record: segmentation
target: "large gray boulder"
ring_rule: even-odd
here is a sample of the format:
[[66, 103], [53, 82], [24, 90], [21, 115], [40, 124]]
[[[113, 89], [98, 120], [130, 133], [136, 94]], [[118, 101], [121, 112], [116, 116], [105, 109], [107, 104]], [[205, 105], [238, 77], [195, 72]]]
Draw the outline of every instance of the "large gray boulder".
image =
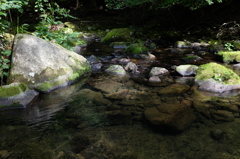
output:
[[60, 87], [69, 85], [85, 75], [91, 72], [91, 67], [88, 61], [82, 56], [75, 53], [64, 48], [59, 45], [50, 43], [40, 38], [31, 35], [19, 34], [15, 37], [14, 46], [12, 56], [11, 71], [10, 69], [9, 83], [15, 82], [19, 82], [27, 84], [31, 88], [35, 89], [41, 92], [47, 92]]

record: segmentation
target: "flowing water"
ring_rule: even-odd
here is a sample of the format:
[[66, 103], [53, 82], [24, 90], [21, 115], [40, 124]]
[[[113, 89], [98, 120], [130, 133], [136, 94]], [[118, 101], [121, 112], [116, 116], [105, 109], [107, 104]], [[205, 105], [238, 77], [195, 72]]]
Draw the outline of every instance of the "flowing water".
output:
[[[125, 102], [112, 98], [105, 98], [103, 93], [93, 88], [89, 82], [83, 81], [68, 87], [59, 89], [47, 94], [42, 94], [30, 104], [27, 108], [11, 110], [4, 110], [0, 111], [0, 158], [9, 159], [240, 159], [240, 118], [236, 115], [235, 121], [227, 122], [217, 121], [201, 115], [199, 115], [197, 120], [187, 129], [180, 133], [170, 133], [157, 130], [149, 125], [149, 123], [144, 119], [143, 114], [145, 107], [148, 103], [141, 104], [141, 102], [150, 98], [147, 93], [154, 92], [156, 88], [137, 83], [129, 79], [121, 81], [127, 83], [129, 89], [136, 90], [147, 94], [139, 95], [136, 97], [129, 97], [129, 99], [139, 99], [138, 103]], [[172, 65], [177, 65], [189, 62], [185, 60], [179, 60], [179, 57], [184, 57], [185, 54], [193, 53], [192, 50], [188, 50], [182, 55], [167, 52], [167, 55], [165, 49], [160, 49], [155, 52], [158, 62], [147, 63], [146, 66], [162, 66], [170, 69]], [[100, 52], [107, 52], [98, 47], [88, 50], [89, 55], [93, 54], [97, 56], [107, 65], [111, 61], [108, 54], [104, 55]], [[240, 106], [238, 90], [232, 96], [226, 95], [220, 99], [231, 101], [229, 105], [233, 104]], [[204, 55], [204, 60], [195, 60], [190, 62], [197, 64], [205, 63], [212, 60], [213, 54]], [[99, 81], [104, 74], [103, 72], [97, 72], [91, 76], [90, 80]], [[180, 95], [176, 97], [158, 97], [162, 100], [178, 100], [184, 96]], [[143, 63], [139, 58], [136, 62]], [[115, 52], [111, 48], [109, 52]]]

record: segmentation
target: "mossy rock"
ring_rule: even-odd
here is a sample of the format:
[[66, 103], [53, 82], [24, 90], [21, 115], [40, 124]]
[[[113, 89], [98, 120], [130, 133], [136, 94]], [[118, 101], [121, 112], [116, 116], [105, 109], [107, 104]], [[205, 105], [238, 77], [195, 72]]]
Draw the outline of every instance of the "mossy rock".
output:
[[58, 44], [50, 43], [42, 39], [29, 35], [18, 34], [15, 39], [13, 53], [12, 55], [15, 60], [11, 65], [11, 68], [8, 79], [8, 83], [18, 82], [19, 83], [24, 83], [30, 88], [32, 88], [41, 92], [48, 92], [54, 89], [65, 86], [69, 85], [78, 81], [79, 79], [84, 78], [91, 73], [91, 66], [87, 59], [82, 56], [75, 53], [64, 48]]
[[78, 26], [71, 22], [66, 22], [63, 24], [74, 31], [78, 30]]
[[217, 54], [223, 57], [223, 61], [226, 63], [232, 62], [237, 61], [235, 62], [240, 62], [240, 51], [222, 51]]
[[112, 65], [105, 70], [105, 71], [110, 74], [115, 75], [125, 76], [126, 75], [126, 71], [124, 69], [121, 65]]
[[135, 44], [131, 44], [126, 48], [125, 53], [130, 54], [134, 54], [132, 55], [137, 54], [143, 53], [149, 51], [149, 49], [141, 43], [133, 43]]
[[110, 43], [111, 48], [112, 47], [117, 46], [127, 46], [131, 44], [130, 42], [114, 42]]
[[240, 41], [233, 41], [232, 43], [234, 47], [234, 49], [240, 50]]
[[107, 33], [106, 36], [102, 38], [101, 42], [108, 42], [123, 41], [127, 42], [128, 41], [132, 41], [133, 38], [131, 37], [132, 33], [132, 30], [131, 30], [127, 28], [117, 28], [115, 29], [114, 29]]
[[27, 88], [28, 88], [26, 84], [20, 83], [19, 84], [9, 85], [4, 86], [0, 87], [0, 98], [7, 97], [9, 97], [17, 95], [21, 93], [21, 92], [25, 92]]
[[176, 44], [177, 47], [180, 48], [191, 48], [192, 46], [192, 44], [190, 42], [186, 41], [177, 41]]
[[0, 87], [0, 109], [10, 108], [23, 107], [24, 107], [32, 101], [38, 94], [36, 91], [29, 89], [27, 85], [22, 83], [11, 83], [11, 84]]
[[210, 62], [212, 63], [203, 64], [205, 65], [200, 65], [197, 71], [196, 76], [196, 80], [205, 81], [212, 78], [213, 79], [218, 82], [228, 85], [231, 85], [240, 84], [240, 77], [234, 72], [230, 69], [226, 68], [226, 67], [216, 63]]

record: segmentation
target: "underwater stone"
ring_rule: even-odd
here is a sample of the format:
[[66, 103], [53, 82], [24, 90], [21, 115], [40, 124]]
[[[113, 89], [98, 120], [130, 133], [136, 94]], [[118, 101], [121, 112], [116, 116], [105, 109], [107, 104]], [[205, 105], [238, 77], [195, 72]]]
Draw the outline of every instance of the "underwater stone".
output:
[[113, 65], [111, 66], [104, 71], [110, 74], [117, 75], [121, 75], [122, 76], [126, 75], [126, 72], [122, 66], [118, 65]]

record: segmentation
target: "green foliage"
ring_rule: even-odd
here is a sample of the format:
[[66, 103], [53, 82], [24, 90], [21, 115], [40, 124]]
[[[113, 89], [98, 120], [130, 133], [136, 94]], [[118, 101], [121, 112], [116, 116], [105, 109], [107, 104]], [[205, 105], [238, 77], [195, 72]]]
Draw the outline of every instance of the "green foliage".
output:
[[61, 45], [67, 49], [72, 50], [73, 47], [77, 45], [84, 44], [84, 41], [82, 41], [78, 38], [80, 34], [81, 33], [75, 32], [74, 32], [67, 34], [62, 30], [64, 29], [54, 31], [48, 30], [50, 29], [46, 26], [40, 26], [36, 27], [35, 35], [47, 41], [49, 41], [57, 43]]
[[14, 10], [21, 13], [23, 12], [23, 6], [27, 4], [27, 2], [22, 0], [0, 0], [0, 46], [0, 83], [2, 86], [3, 82], [3, 78], [6, 76], [8, 76], [9, 65], [10, 61], [11, 50], [9, 49], [11, 44], [8, 41], [4, 35], [6, 33], [12, 30], [13, 26], [12, 27], [13, 21], [11, 13], [11, 10]]
[[76, 19], [76, 17], [72, 16], [68, 13], [71, 11], [64, 8], [62, 8], [55, 2], [50, 3], [48, 0], [37, 0], [35, 3], [35, 12], [41, 13], [40, 14], [40, 18], [42, 19], [41, 23], [54, 24], [56, 24], [58, 19], [59, 20], [65, 18], [72, 18]]
[[36, 28], [35, 34], [39, 37], [45, 39], [45, 40], [55, 42], [70, 50], [77, 44], [82, 44], [83, 42], [78, 39], [78, 37], [79, 33], [75, 32], [69, 33], [64, 32], [64, 27], [63, 29], [64, 24], [60, 21], [58, 20], [66, 18], [72, 18], [77, 19], [69, 14], [70, 10], [68, 10], [64, 8], [60, 8], [60, 6], [55, 2], [50, 3], [48, 0], [37, 0], [35, 3], [35, 12], [39, 12], [41, 21], [37, 27]]
[[[9, 64], [10, 66], [10, 60], [11, 50], [3, 48], [1, 48], [0, 51], [0, 85], [3, 85], [4, 82], [3, 79], [5, 76], [8, 76], [8, 71], [10, 67]], [[3, 40], [2, 39], [3, 44], [5, 44], [7, 43]]]
[[221, 0], [165, 0], [161, 1], [157, 0], [105, 0], [106, 3], [108, 8], [113, 9], [120, 9], [126, 7], [130, 7], [139, 5], [144, 4], [152, 4], [153, 7], [158, 8], [168, 8], [175, 5], [182, 5], [189, 8], [193, 10], [202, 7], [202, 6], [211, 5], [215, 3], [220, 3], [223, 1]]
[[225, 48], [229, 51], [230, 51], [234, 50], [231, 48], [234, 48], [234, 45], [230, 43], [226, 43], [224, 44]]

